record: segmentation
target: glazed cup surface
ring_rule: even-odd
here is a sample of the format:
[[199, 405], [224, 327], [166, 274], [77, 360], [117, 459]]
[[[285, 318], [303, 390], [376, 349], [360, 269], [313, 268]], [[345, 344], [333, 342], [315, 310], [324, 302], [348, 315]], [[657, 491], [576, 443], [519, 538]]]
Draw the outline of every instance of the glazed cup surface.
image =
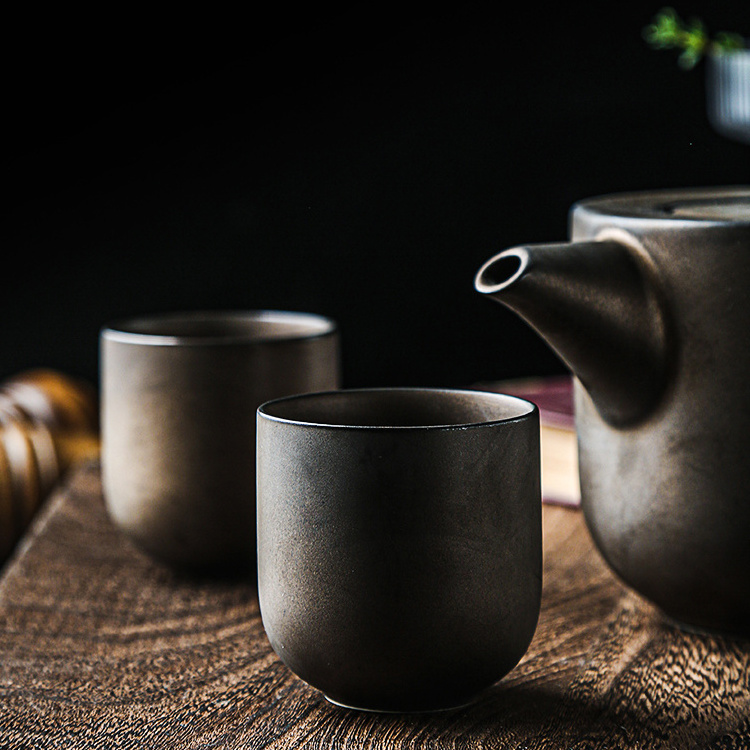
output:
[[100, 341], [101, 373], [102, 475], [106, 506], [114, 522], [145, 551], [167, 562], [193, 570], [255, 569], [255, 410], [269, 398], [339, 387], [339, 344], [336, 323], [319, 315], [277, 311], [200, 311], [135, 318], [111, 324], [102, 329]]
[[266, 403], [258, 411], [258, 539], [259, 597], [264, 626], [277, 655], [299, 676], [336, 704], [372, 711], [421, 711], [446, 709], [467, 703], [513, 668], [527, 649], [537, 623], [541, 590], [541, 516], [538, 413], [534, 405], [513, 397], [480, 392], [427, 389], [372, 389], [302, 396]]

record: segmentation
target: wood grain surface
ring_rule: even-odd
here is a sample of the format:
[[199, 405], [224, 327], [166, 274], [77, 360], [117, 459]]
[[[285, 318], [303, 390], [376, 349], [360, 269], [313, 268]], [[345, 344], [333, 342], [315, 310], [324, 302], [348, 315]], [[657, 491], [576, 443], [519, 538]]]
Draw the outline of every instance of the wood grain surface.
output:
[[369, 748], [675, 748], [747, 748], [750, 744], [750, 642], [682, 631], [663, 621], [658, 612], [615, 581], [592, 546], [579, 511], [551, 506], [544, 507], [545, 575], [542, 611], [536, 635], [524, 659], [507, 677], [466, 708], [437, 714], [389, 715], [360, 713], [334, 707], [290, 673], [273, 653], [263, 632], [254, 585], [244, 581], [199, 580], [182, 577], [137, 552], [110, 524], [102, 503], [98, 463], [83, 464], [52, 496], [0, 578], [0, 748]]

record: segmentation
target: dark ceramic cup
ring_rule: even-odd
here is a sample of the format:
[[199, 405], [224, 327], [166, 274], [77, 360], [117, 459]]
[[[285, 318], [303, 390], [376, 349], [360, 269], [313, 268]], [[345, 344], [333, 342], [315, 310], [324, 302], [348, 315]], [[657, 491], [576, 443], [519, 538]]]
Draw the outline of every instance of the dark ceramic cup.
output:
[[274, 650], [292, 671], [336, 704], [364, 710], [402, 712], [439, 710], [464, 705], [505, 675], [523, 657], [535, 630], [539, 612], [542, 574], [539, 427], [537, 407], [518, 398], [486, 392], [421, 389], [371, 389], [307, 395], [265, 403], [258, 411], [258, 555], [260, 607], [264, 626]]
[[269, 399], [309, 391], [333, 389], [339, 387], [339, 348], [337, 326], [327, 318], [305, 313], [270, 311], [203, 311], [144, 317], [110, 324], [101, 331], [101, 402], [103, 490], [108, 510], [116, 525], [144, 550], [169, 563], [194, 570], [224, 572], [255, 571], [255, 414], [259, 405]]

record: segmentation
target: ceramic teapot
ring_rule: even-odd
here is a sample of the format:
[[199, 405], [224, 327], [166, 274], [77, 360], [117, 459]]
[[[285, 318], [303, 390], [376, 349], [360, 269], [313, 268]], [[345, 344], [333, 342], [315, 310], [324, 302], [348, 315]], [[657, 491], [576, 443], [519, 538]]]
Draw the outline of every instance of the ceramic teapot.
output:
[[489, 259], [477, 273], [474, 288], [513, 309], [541, 335], [575, 374], [575, 402], [583, 514], [596, 544], [615, 573], [677, 623], [690, 627], [748, 635], [750, 624], [750, 186], [614, 194], [581, 201], [570, 210], [570, 243], [527, 245], [506, 250]]

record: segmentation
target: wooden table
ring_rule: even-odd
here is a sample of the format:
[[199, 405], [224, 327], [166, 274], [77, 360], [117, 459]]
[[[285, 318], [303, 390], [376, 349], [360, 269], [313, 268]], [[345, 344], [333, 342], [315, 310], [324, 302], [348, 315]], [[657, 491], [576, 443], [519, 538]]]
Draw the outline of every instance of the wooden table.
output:
[[537, 632], [525, 658], [509, 675], [468, 708], [444, 713], [400, 716], [360, 713], [336, 708], [290, 673], [273, 653], [263, 632], [255, 589], [249, 582], [183, 579], [139, 553], [111, 526], [102, 504], [98, 463], [92, 462], [78, 469], [49, 501], [0, 579], [0, 747], [9, 748], [383, 748], [747, 748], [750, 744], [750, 642], [684, 632], [665, 623], [654, 609], [619, 584], [593, 549], [579, 511], [546, 505], [544, 511], [545, 578], [542, 610]]

